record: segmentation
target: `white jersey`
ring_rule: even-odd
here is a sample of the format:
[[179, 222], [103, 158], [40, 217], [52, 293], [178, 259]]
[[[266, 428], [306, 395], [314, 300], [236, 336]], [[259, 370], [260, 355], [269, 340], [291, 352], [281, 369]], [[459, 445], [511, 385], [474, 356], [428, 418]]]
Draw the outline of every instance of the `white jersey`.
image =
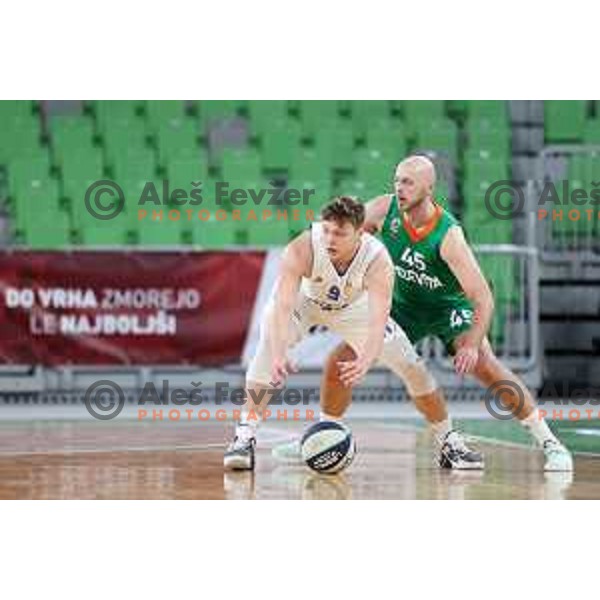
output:
[[[365, 276], [369, 267], [380, 254], [387, 251], [381, 242], [369, 234], [363, 232], [359, 249], [345, 273], [341, 275], [336, 271], [326, 250], [321, 223], [314, 223], [311, 230], [311, 241], [313, 253], [313, 263], [310, 277], [303, 278], [290, 321], [287, 342], [289, 350], [306, 337], [313, 336], [327, 330], [339, 336], [357, 352], [363, 350], [370, 333], [370, 310], [365, 283]], [[420, 359], [401, 327], [389, 316], [385, 328], [383, 348], [380, 360], [402, 378], [408, 377]], [[247, 381], [267, 386], [272, 385], [273, 350], [272, 343], [273, 315], [276, 307], [273, 293], [265, 309], [261, 325], [260, 337], [255, 355], [250, 362], [246, 376]], [[430, 393], [435, 387], [435, 381], [429, 387], [411, 388], [411, 392], [414, 396]]]
[[340, 275], [333, 265], [325, 246], [322, 223], [318, 222], [311, 225], [311, 240], [313, 256], [312, 272], [309, 278], [303, 278], [301, 286], [302, 293], [309, 301], [318, 305], [325, 310], [338, 310], [346, 307], [363, 298], [366, 292], [365, 287], [365, 275], [370, 265], [381, 252], [386, 252], [385, 245], [367, 232], [362, 234], [360, 247], [346, 271]]

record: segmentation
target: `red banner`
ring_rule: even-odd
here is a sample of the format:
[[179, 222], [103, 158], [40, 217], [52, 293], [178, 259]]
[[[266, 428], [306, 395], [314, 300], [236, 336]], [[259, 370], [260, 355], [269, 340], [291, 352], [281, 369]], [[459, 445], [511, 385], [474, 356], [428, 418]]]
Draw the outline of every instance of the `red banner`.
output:
[[30, 252], [7, 252], [0, 255], [0, 358], [6, 364], [78, 365], [141, 364], [172, 364], [213, 365], [240, 361], [265, 258], [263, 252], [207, 252], [203, 253], [169, 252]]

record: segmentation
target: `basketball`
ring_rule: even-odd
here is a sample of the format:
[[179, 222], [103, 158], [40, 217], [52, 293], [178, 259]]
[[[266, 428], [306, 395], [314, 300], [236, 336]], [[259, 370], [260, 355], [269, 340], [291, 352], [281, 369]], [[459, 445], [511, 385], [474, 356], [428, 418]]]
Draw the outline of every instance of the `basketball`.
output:
[[351, 432], [349, 428], [339, 423], [331, 421], [322, 421], [311, 426], [305, 433], [301, 441], [301, 447], [302, 457], [308, 467], [317, 472], [331, 474], [340, 472], [352, 463], [355, 453], [355, 443]]

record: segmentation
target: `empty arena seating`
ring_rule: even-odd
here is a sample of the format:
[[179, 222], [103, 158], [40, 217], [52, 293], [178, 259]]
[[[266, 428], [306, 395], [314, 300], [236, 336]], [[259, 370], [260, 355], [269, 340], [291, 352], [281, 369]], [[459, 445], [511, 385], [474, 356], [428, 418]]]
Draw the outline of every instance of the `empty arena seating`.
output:
[[[450, 200], [454, 210], [462, 210], [462, 218], [476, 233], [477, 241], [510, 242], [511, 227], [478, 228], [486, 218], [482, 197], [489, 182], [510, 177], [510, 127], [506, 101], [219, 101], [88, 101], [81, 112], [50, 114], [40, 102], [0, 102], [0, 124], [4, 133], [0, 145], [0, 163], [5, 171], [5, 205], [12, 222], [14, 241], [37, 247], [60, 248], [73, 245], [153, 245], [190, 244], [212, 247], [247, 244], [265, 246], [282, 244], [306, 225], [304, 211], [299, 222], [203, 222], [185, 217], [173, 224], [161, 225], [136, 219], [138, 198], [145, 182], [153, 181], [160, 192], [163, 180], [168, 180], [170, 189], [180, 188], [190, 192], [193, 182], [203, 182], [203, 208], [248, 211], [252, 206], [237, 207], [227, 195], [216, 205], [214, 185], [216, 181], [229, 181], [229, 189], [257, 190], [268, 187], [317, 190], [308, 207], [317, 210], [334, 193], [349, 193], [365, 200], [390, 191], [395, 163], [410, 151], [432, 151], [449, 161], [462, 184]], [[89, 184], [102, 179], [115, 180], [125, 192], [126, 208], [118, 218], [105, 222], [90, 217], [83, 202]], [[211, 140], [222, 134], [217, 125], [238, 119], [245, 127], [244, 143], [236, 144], [225, 138], [213, 146]], [[580, 126], [582, 139], [596, 139], [600, 133], [599, 119]], [[165, 212], [179, 207], [168, 200], [165, 204], [144, 206]], [[445, 197], [449, 195], [448, 181], [440, 180], [438, 192]], [[551, 135], [560, 135], [556, 125]]]
[[[438, 171], [437, 199], [450, 206], [464, 224], [469, 240], [476, 244], [512, 243], [512, 221], [491, 221], [484, 203], [485, 192], [493, 182], [511, 178], [511, 126], [507, 101], [133, 101], [87, 101], [76, 110], [51, 111], [43, 102], [0, 102], [0, 197], [11, 224], [13, 243], [36, 249], [60, 249], [72, 247], [130, 247], [157, 248], [179, 246], [214, 249], [236, 246], [261, 247], [282, 246], [309, 225], [306, 208], [317, 212], [333, 194], [351, 194], [364, 201], [391, 191], [394, 167], [401, 158], [414, 151], [432, 152], [446, 167]], [[546, 108], [546, 143], [569, 141], [561, 131], [577, 131], [577, 141], [592, 143], [600, 141], [600, 115], [589, 111], [586, 105], [557, 103]], [[496, 294], [498, 307], [493, 328], [494, 339], [501, 341], [515, 303], [517, 276], [506, 277], [506, 258], [490, 255], [482, 263]], [[100, 220], [90, 215], [83, 200], [91, 183], [111, 179], [120, 185], [126, 199], [124, 210], [113, 220]], [[315, 190], [305, 204], [270, 206], [235, 203], [234, 189], [258, 194], [261, 189]], [[202, 204], [190, 206], [162, 196], [165, 180], [170, 191], [182, 188], [188, 195], [201, 182]], [[248, 221], [250, 209], [299, 209], [296, 219], [278, 220], [275, 215]], [[158, 197], [140, 207], [137, 202], [149, 181], [154, 184]], [[573, 161], [574, 177], [596, 173], [596, 166]], [[563, 129], [559, 116], [565, 109], [576, 124]], [[218, 197], [216, 182], [228, 182], [228, 189]], [[168, 217], [172, 209], [180, 209], [181, 217], [175, 220]], [[564, 223], [562, 236], [578, 226]], [[215, 216], [219, 208], [229, 216], [223, 221]], [[201, 208], [209, 215], [202, 221], [196, 215]], [[149, 216], [139, 221], [139, 208], [146, 210]], [[184, 210], [193, 209], [194, 218], [188, 220]], [[235, 210], [241, 218], [232, 219]]]

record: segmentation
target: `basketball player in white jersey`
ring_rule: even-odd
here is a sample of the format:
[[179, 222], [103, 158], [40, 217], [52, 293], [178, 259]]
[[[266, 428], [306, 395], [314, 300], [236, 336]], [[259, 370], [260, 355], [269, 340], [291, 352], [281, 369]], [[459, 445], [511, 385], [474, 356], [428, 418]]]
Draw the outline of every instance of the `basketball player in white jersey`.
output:
[[[340, 364], [340, 369], [349, 385], [358, 384], [377, 359], [405, 381], [411, 395], [423, 392], [417, 386], [426, 388], [436, 384], [410, 376], [419, 369], [421, 360], [401, 328], [389, 318], [394, 276], [391, 258], [381, 242], [362, 230], [365, 216], [364, 206], [352, 198], [338, 197], [322, 209], [321, 220], [287, 246], [282, 259], [278, 280], [272, 296], [265, 309], [258, 348], [246, 374], [246, 403], [233, 440], [225, 451], [224, 464], [226, 469], [253, 470], [255, 461], [256, 429], [266, 402], [259, 399], [268, 397], [265, 390], [284, 383], [289, 373], [294, 370], [287, 357], [287, 351], [315, 325], [322, 325], [340, 336], [354, 351], [355, 357]], [[332, 419], [323, 413], [321, 419]]]

